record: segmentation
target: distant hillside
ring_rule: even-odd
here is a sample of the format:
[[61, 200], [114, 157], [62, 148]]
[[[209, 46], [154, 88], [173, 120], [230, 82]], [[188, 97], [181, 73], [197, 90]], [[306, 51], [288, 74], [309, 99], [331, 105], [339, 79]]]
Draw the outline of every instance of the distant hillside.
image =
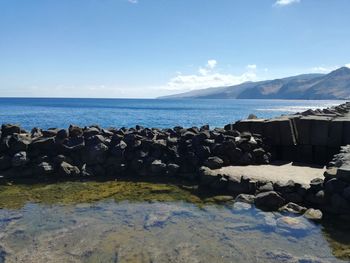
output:
[[342, 67], [325, 75], [326, 74], [305, 74], [286, 78], [271, 80], [256, 82], [248, 82], [233, 86], [212, 88], [197, 90], [169, 96], [159, 97], [162, 99], [205, 99], [277, 99], [350, 99], [350, 69], [346, 67]]

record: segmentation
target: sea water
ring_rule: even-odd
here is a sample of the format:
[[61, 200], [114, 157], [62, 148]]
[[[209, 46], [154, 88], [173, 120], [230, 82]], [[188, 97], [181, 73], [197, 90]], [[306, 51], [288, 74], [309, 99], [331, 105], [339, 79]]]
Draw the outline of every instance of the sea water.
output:
[[246, 117], [251, 113], [256, 115], [261, 118], [268, 118], [285, 114], [291, 114], [309, 109], [323, 108], [339, 104], [343, 101], [264, 100], [235, 100], [229, 99], [171, 100], [143, 99], [77, 99], [37, 98], [0, 98], [0, 123], [17, 123], [21, 124], [23, 128], [28, 129], [35, 127], [48, 128], [52, 127], [61, 128], [67, 127], [71, 124], [85, 126], [97, 124], [104, 128], [113, 127], [133, 127], [136, 125], [141, 125], [147, 127], [167, 128], [179, 125], [185, 127], [200, 126], [208, 123], [212, 127], [220, 127]]

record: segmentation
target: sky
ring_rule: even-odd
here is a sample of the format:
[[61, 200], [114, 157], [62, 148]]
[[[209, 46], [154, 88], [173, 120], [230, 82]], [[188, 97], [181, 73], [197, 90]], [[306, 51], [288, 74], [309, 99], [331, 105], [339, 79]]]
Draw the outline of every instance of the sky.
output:
[[0, 0], [0, 97], [81, 97], [124, 98], [150, 98], [204, 88], [233, 85], [248, 81], [271, 79], [306, 73], [326, 73], [345, 65], [350, 66], [350, 0], [29, 0]]

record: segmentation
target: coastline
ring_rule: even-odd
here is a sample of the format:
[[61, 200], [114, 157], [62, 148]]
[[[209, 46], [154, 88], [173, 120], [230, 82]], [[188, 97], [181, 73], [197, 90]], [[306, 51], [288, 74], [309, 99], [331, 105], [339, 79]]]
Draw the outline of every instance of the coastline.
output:
[[[335, 161], [331, 162], [332, 158], [339, 159], [339, 155], [329, 154], [330, 149], [336, 154], [341, 145], [346, 145], [349, 139], [347, 131], [349, 124], [350, 103], [345, 103], [338, 106], [322, 110], [308, 111], [298, 114], [265, 120], [253, 118], [241, 121], [211, 130], [208, 125], [199, 128], [195, 127], [190, 128], [176, 127], [172, 129], [145, 128], [140, 126], [134, 128], [106, 129], [95, 126], [82, 128], [72, 125], [67, 129], [54, 129], [42, 130], [36, 127], [30, 132], [24, 131], [18, 125], [4, 124], [1, 130], [1, 155], [0, 160], [1, 180], [3, 184], [22, 182], [26, 183], [97, 179], [110, 180], [129, 178], [144, 178], [150, 175], [157, 177], [185, 180], [195, 184], [209, 193], [232, 196], [255, 204], [260, 208], [272, 211], [280, 209], [285, 205], [296, 204], [301, 207], [321, 209], [325, 213], [350, 215], [350, 207], [347, 200], [348, 178], [347, 170]], [[307, 184], [303, 182], [294, 182], [292, 177], [281, 181], [244, 176], [230, 176], [229, 169], [215, 171], [223, 167], [254, 165], [259, 173], [259, 165], [267, 165], [276, 161], [295, 161], [292, 152], [298, 148], [301, 152], [295, 152], [302, 163], [328, 165], [325, 181], [319, 176]], [[308, 158], [305, 150], [311, 148], [317, 158]], [[308, 130], [309, 141], [304, 145], [305, 135], [301, 133]], [[347, 148], [342, 147], [343, 155], [347, 157]], [[338, 170], [345, 175], [337, 176]], [[318, 134], [316, 140], [312, 133]], [[320, 135], [324, 131], [327, 137]], [[324, 156], [320, 159], [320, 150]], [[307, 130], [305, 124], [311, 125]], [[301, 125], [302, 129], [297, 128]]]

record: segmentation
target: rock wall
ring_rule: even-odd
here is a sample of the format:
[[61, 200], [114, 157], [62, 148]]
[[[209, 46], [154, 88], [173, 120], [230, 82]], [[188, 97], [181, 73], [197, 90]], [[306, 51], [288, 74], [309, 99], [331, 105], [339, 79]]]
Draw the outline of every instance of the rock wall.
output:
[[151, 129], [138, 126], [128, 129], [124, 128], [118, 129], [103, 129], [97, 126], [81, 128], [72, 125], [67, 129], [54, 129], [42, 130], [34, 127], [31, 132], [23, 131], [19, 125], [4, 124], [1, 129], [0, 146], [0, 175], [3, 180], [10, 180], [14, 178], [48, 178], [56, 176], [66, 178], [77, 176], [105, 176], [118, 177], [128, 175], [134, 176], [141, 175], [157, 175], [182, 176], [190, 178], [197, 176], [198, 168], [204, 165], [212, 169], [219, 168], [225, 165], [246, 164], [261, 164], [269, 162], [271, 155], [261, 135], [252, 135], [248, 132], [229, 131], [222, 129], [209, 130], [209, 126], [187, 128], [177, 127], [170, 129]]
[[283, 116], [267, 120], [263, 119], [251, 119], [243, 120], [225, 126], [225, 130], [237, 130], [241, 132], [246, 131], [253, 133], [262, 134], [266, 139], [268, 144], [272, 146], [272, 152], [275, 159], [308, 163], [325, 164], [329, 162], [334, 155], [339, 152], [340, 146], [350, 144], [350, 103], [348, 102], [338, 106], [322, 110], [313, 111], [309, 110], [305, 112], [293, 115]]

